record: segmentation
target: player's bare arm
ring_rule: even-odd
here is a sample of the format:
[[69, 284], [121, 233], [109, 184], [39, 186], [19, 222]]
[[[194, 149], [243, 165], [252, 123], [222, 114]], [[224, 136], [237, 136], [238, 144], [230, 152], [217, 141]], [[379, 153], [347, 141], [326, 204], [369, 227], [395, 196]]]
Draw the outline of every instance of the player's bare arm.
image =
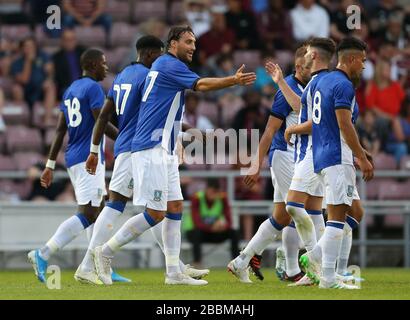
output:
[[286, 128], [284, 135], [284, 137], [286, 141], [289, 145], [293, 145], [293, 143], [291, 143], [291, 138], [293, 134], [300, 135], [306, 134], [310, 135], [312, 132], [312, 120], [309, 120], [305, 122], [300, 124], [293, 125], [289, 127]]
[[244, 73], [245, 65], [242, 65], [237, 71], [235, 75], [227, 77], [219, 78], [203, 78], [199, 79], [195, 87], [195, 91], [207, 91], [223, 89], [229, 87], [236, 85], [240, 85], [245, 86], [253, 84], [256, 79], [256, 75], [254, 72]]
[[44, 169], [40, 178], [40, 182], [42, 187], [47, 188], [51, 185], [53, 178], [53, 171], [55, 166], [55, 162], [59, 152], [63, 143], [64, 137], [67, 131], [67, 127], [65, 119], [63, 112], [60, 112], [57, 126], [55, 136], [50, 148], [48, 160], [45, 169]]
[[272, 142], [273, 137], [280, 128], [283, 122], [284, 121], [273, 116], [270, 116], [263, 135], [260, 141], [257, 151], [257, 157], [256, 161], [252, 161], [252, 164], [248, 175], [246, 175], [244, 179], [244, 183], [250, 188], [256, 183], [259, 177], [260, 171], [261, 165], [262, 167], [262, 162], [269, 149]]
[[283, 73], [281, 69], [278, 64], [274, 64], [273, 62], [267, 62], [265, 67], [267, 72], [271, 76], [273, 81], [278, 85], [288, 103], [295, 112], [300, 112], [301, 100], [300, 96], [295, 93], [289, 86], [283, 77]]
[[363, 178], [366, 182], [373, 178], [374, 170], [373, 166], [367, 158], [366, 152], [362, 147], [360, 143], [356, 132], [351, 119], [352, 115], [350, 110], [346, 109], [336, 109], [336, 115], [339, 127], [342, 133], [344, 139], [349, 147], [352, 151], [357, 160], [357, 163], [363, 173]]
[[[99, 145], [104, 134], [104, 133], [112, 139], [115, 140], [118, 134], [118, 130], [108, 121], [115, 110], [115, 106], [114, 102], [110, 99], [106, 99], [103, 107], [100, 112], [98, 109], [93, 111], [93, 115], [96, 120], [93, 131], [92, 139], [92, 143], [95, 147]], [[93, 175], [95, 174], [98, 162], [98, 153], [91, 152], [86, 161], [86, 171]]]

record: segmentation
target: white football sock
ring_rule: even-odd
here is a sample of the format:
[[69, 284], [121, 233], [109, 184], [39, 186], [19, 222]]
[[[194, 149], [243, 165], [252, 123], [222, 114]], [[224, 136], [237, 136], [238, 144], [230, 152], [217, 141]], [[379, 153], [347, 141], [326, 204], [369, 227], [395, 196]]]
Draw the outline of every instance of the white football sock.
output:
[[285, 253], [286, 263], [286, 274], [291, 277], [301, 272], [298, 262], [299, 244], [299, 236], [296, 229], [293, 224], [292, 226], [288, 226], [283, 229], [282, 238], [282, 245]]
[[312, 210], [307, 210], [307, 212], [309, 215], [313, 223], [315, 229], [316, 235], [316, 240], [319, 241], [323, 234], [325, 229], [325, 224], [323, 216], [322, 211]]
[[125, 223], [116, 233], [110, 240], [103, 245], [102, 252], [105, 255], [109, 257], [113, 257], [115, 252], [119, 250], [121, 247], [135, 239], [148, 229], [155, 225], [155, 221], [149, 216], [147, 212], [145, 212], [137, 215], [128, 219]]
[[86, 235], [88, 242], [89, 244], [91, 240], [92, 239], [94, 227], [94, 223], [90, 225], [86, 230]]
[[181, 242], [181, 220], [182, 214], [167, 213], [163, 221], [162, 232], [162, 236], [164, 248], [164, 252], [166, 264], [166, 270], [167, 274], [177, 273], [181, 273], [179, 261]]
[[273, 217], [271, 217], [263, 222], [259, 227], [257, 232], [252, 238], [240, 255], [234, 260], [235, 265], [239, 268], [243, 269], [247, 267], [252, 257], [256, 254], [261, 255], [262, 253], [268, 245], [278, 239], [278, 237], [281, 233], [283, 227], [276, 222]]
[[94, 264], [92, 259], [91, 252], [98, 246], [102, 245], [109, 240], [112, 235], [113, 228], [116, 220], [122, 213], [125, 207], [126, 203], [121, 202], [108, 202], [104, 208], [99, 215], [95, 223], [93, 224], [94, 228], [94, 232], [92, 233], [92, 237], [89, 243], [88, 249], [84, 258], [81, 264], [81, 270], [84, 272], [90, 272], [94, 270]]
[[317, 242], [316, 237], [314, 225], [309, 215], [305, 209], [303, 204], [296, 203], [292, 202], [288, 202], [286, 206], [287, 211], [292, 218], [295, 224], [297, 232], [302, 240], [307, 251], [311, 251]]
[[334, 221], [328, 221], [326, 225], [325, 232], [323, 236], [324, 240], [322, 250], [322, 274], [325, 281], [331, 283], [335, 282], [335, 270], [337, 257], [339, 253], [343, 237], [344, 222]]
[[61, 249], [69, 243], [80, 234], [83, 230], [89, 226], [88, 220], [86, 219], [84, 215], [80, 213], [76, 215], [69, 218], [60, 224], [55, 233], [48, 241], [44, 247], [40, 249], [40, 255], [44, 260], [48, 260], [52, 254]]
[[348, 215], [347, 214], [346, 221], [344, 228], [344, 234], [338, 259], [337, 266], [337, 273], [341, 275], [343, 275], [347, 272], [348, 262], [350, 254], [352, 243], [352, 230], [356, 228], [359, 224], [356, 219]]
[[[164, 249], [162, 237], [162, 223], [163, 223], [162, 221], [150, 229], [154, 238], [159, 246], [162, 252], [164, 253]], [[179, 265], [182, 273], [184, 273], [186, 270], [186, 266], [180, 259]]]

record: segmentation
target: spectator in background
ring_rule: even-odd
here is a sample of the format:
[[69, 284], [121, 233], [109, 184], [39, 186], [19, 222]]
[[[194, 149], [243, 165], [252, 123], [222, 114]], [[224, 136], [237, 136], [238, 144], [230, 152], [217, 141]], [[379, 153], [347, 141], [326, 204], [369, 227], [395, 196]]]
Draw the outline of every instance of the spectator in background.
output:
[[185, 10], [185, 16], [189, 24], [193, 30], [195, 35], [197, 38], [208, 31], [209, 31], [211, 23], [211, 16], [208, 7], [208, 0], [184, 0]]
[[53, 59], [54, 67], [55, 71], [54, 75], [54, 79], [57, 86], [57, 95], [59, 100], [61, 99], [64, 92], [69, 86], [73, 82], [81, 77], [80, 56], [86, 49], [77, 45], [77, 41], [76, 36], [74, 31], [70, 29], [65, 29], [62, 34], [61, 39], [61, 48], [58, 52], [54, 54]]
[[192, 91], [188, 91], [185, 96], [185, 102], [184, 123], [188, 124], [192, 127], [200, 130], [205, 131], [209, 129], [213, 129], [214, 127], [210, 120], [206, 117], [198, 113], [198, 107], [200, 99], [197, 93]]
[[51, 37], [56, 38], [60, 37], [61, 33], [61, 29], [51, 29], [47, 28], [46, 23], [51, 14], [47, 13], [47, 8], [52, 5], [56, 5], [61, 7], [61, 0], [40, 0], [42, 1], [34, 0], [25, 0], [29, 5], [29, 9], [33, 23], [38, 23], [43, 25], [43, 30], [47, 35]]
[[271, 99], [274, 95], [278, 87], [276, 83], [272, 79], [272, 78], [266, 71], [265, 66], [268, 61], [275, 61], [275, 56], [274, 52], [268, 51], [264, 51], [262, 54], [262, 64], [258, 67], [257, 67], [255, 71], [256, 75], [256, 80], [253, 85], [254, 89], [264, 96], [266, 98]]
[[105, 8], [106, 4], [106, 0], [63, 0], [63, 6], [65, 13], [64, 19], [64, 23], [65, 27], [72, 28], [78, 24], [85, 27], [89, 27], [95, 25], [100, 25], [104, 28], [106, 36], [106, 46], [110, 46], [110, 32], [112, 23], [112, 19], [110, 15], [104, 13]]
[[374, 111], [370, 109], [366, 109], [362, 115], [358, 124], [357, 127], [359, 138], [362, 146], [374, 156], [378, 154], [381, 150], [382, 146], [388, 132], [384, 132], [377, 127], [376, 122], [376, 115]]
[[33, 28], [32, 22], [30, 17], [27, 13], [28, 11], [26, 5], [25, 0], [0, 0], [0, 22], [3, 24], [30, 24]]
[[232, 124], [232, 128], [239, 132], [240, 129], [247, 129], [248, 143], [251, 136], [251, 130], [258, 129], [261, 135], [263, 133], [268, 117], [268, 109], [264, 108], [261, 102], [261, 95], [257, 91], [253, 90], [248, 90], [243, 96], [244, 101], [245, 105], [236, 115]]
[[46, 126], [53, 125], [52, 120], [52, 111], [56, 104], [56, 90], [52, 79], [53, 75], [53, 66], [47, 54], [38, 49], [34, 38], [30, 37], [25, 39], [20, 42], [20, 50], [21, 56], [14, 61], [11, 66], [11, 73], [18, 86], [22, 87], [24, 91], [24, 98], [31, 109], [36, 101], [40, 101], [44, 99], [45, 114], [44, 123]]
[[268, 10], [262, 12], [257, 16], [258, 30], [265, 48], [269, 50], [278, 49], [283, 50], [292, 48], [292, 26], [289, 11], [283, 6], [283, 0], [270, 0]]
[[5, 102], [4, 93], [2, 89], [0, 87], [0, 133], [4, 132], [6, 130], [6, 126], [4, 120], [2, 116], [3, 112], [4, 102]]
[[386, 151], [394, 155], [399, 164], [401, 157], [407, 154], [407, 147], [404, 142], [404, 136], [403, 129], [399, 120], [399, 114], [402, 103], [405, 98], [405, 93], [399, 82], [391, 80], [391, 73], [390, 62], [382, 59], [381, 59], [376, 63], [375, 70], [375, 75], [373, 80], [369, 82], [366, 91], [366, 106], [374, 111], [378, 118], [379, 126], [383, 128], [391, 128], [391, 134], [386, 144]]
[[290, 13], [293, 30], [293, 36], [298, 42], [302, 42], [306, 40], [311, 37], [329, 37], [330, 31], [330, 19], [328, 14], [326, 10], [322, 7], [316, 4], [314, 0], [299, 0], [297, 5]]
[[[330, 20], [331, 18], [330, 33], [331, 37], [337, 42], [348, 36], [353, 30], [349, 29], [347, 26], [347, 20], [349, 16], [347, 12], [349, 6], [356, 5], [360, 5], [358, 1], [354, 0], [342, 0], [335, 11], [331, 15]], [[365, 23], [365, 17], [361, 12], [361, 23]], [[358, 29], [357, 30], [361, 29], [361, 27]]]
[[386, 29], [384, 33], [383, 40], [383, 42], [391, 42], [396, 47], [399, 49], [404, 49], [407, 43], [406, 39], [405, 34], [402, 27], [403, 20], [403, 16], [401, 12], [395, 12], [391, 14], [390, 14], [388, 18]]
[[403, 104], [403, 106], [400, 113], [400, 122], [403, 129], [403, 131], [408, 150], [410, 150], [410, 100], [407, 98]]
[[195, 194], [191, 200], [191, 219], [185, 216], [183, 225], [188, 239], [193, 245], [194, 265], [199, 266], [202, 261], [202, 252], [201, 247], [202, 243], [219, 243], [229, 239], [231, 242], [231, 254], [232, 258], [236, 257], [239, 253], [238, 243], [239, 239], [237, 231], [233, 229], [232, 222], [232, 218], [230, 206], [225, 192], [221, 191], [220, 185], [218, 179], [208, 179], [206, 189]]
[[199, 60], [201, 65], [206, 65], [207, 60], [211, 57], [217, 54], [225, 53], [231, 53], [235, 45], [235, 36], [232, 30], [227, 27], [225, 17], [223, 13], [216, 11], [212, 11], [212, 20], [211, 29], [200, 37], [198, 38]]
[[165, 44], [168, 32], [166, 24], [162, 21], [155, 18], [150, 18], [138, 25], [138, 30], [134, 38], [134, 41], [132, 41], [129, 53], [127, 57], [120, 66], [120, 70], [124, 68], [134, 61], [138, 55], [135, 44], [138, 40], [140, 38], [147, 35], [151, 35], [161, 39]]
[[385, 33], [390, 15], [397, 12], [399, 12], [403, 9], [398, 5], [397, 6], [396, 0], [380, 0], [378, 4], [370, 13], [370, 25], [371, 35], [375, 37], [383, 38], [384, 33]]
[[[210, 62], [210, 70], [211, 76], [216, 77], [226, 77], [235, 73], [236, 67], [235, 69], [233, 58], [231, 54], [221, 54], [216, 57], [215, 65], [211, 60]], [[235, 87], [231, 87], [223, 89], [208, 94], [213, 98], [218, 99], [227, 95], [234, 95], [239, 96], [244, 93], [245, 88], [241, 86], [237, 86]]]
[[257, 27], [255, 19], [252, 13], [248, 12], [243, 9], [241, 0], [228, 0], [228, 10], [225, 14], [227, 25], [230, 28], [234, 31], [236, 39], [236, 48], [241, 49], [258, 49], [260, 45], [259, 40], [259, 36], [257, 31]]

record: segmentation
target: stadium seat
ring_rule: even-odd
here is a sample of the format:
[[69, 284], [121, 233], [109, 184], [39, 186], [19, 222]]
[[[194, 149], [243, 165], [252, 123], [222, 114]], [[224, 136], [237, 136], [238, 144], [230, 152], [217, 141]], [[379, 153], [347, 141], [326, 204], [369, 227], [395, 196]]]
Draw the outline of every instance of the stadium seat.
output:
[[112, 36], [113, 34], [111, 41], [113, 47], [126, 46], [129, 52], [129, 45], [133, 45], [133, 41], [135, 41], [137, 32], [137, 26], [131, 25], [127, 23], [123, 22], [116, 22], [113, 24], [112, 31]]
[[408, 155], [403, 157], [402, 156], [400, 163], [400, 169], [403, 170], [410, 170], [410, 155]]
[[165, 19], [166, 15], [167, 8], [166, 7], [166, 2], [161, 0], [141, 0], [136, 3], [134, 15], [136, 20], [139, 22], [146, 20], [148, 16], [150, 18]]
[[[46, 131], [44, 141], [46, 147], [51, 146], [52, 143], [55, 135], [56, 129], [54, 128], [48, 128]], [[68, 142], [68, 134], [66, 134], [63, 141], [62, 148], [60, 149], [64, 150], [66, 149]]]
[[261, 65], [261, 58], [260, 51], [256, 50], [243, 50], [239, 51], [235, 51], [234, 54], [234, 62], [235, 66], [239, 67], [240, 65], [245, 64], [245, 70], [249, 71], [253, 71], [258, 67]]
[[102, 27], [100, 26], [82, 27], [84, 26], [76, 26], [75, 31], [78, 41], [79, 44], [89, 47], [94, 46], [98, 46], [103, 47], [105, 44], [105, 33]]
[[18, 170], [27, 170], [32, 166], [39, 162], [40, 162], [44, 161], [43, 157], [41, 154], [34, 152], [18, 152], [13, 155], [13, 157], [15, 162]]
[[31, 35], [32, 33], [28, 24], [26, 25], [5, 25], [3, 24], [0, 29], [0, 32], [4, 38], [11, 39], [15, 41], [18, 41], [23, 39]]
[[34, 34], [36, 39], [38, 43], [41, 47], [42, 48], [46, 46], [49, 47], [56, 47], [58, 48], [60, 44], [60, 39], [58, 38], [50, 38], [44, 31], [44, 26], [41, 24], [37, 24], [39, 25], [36, 25]]
[[[41, 102], [36, 102], [33, 107], [32, 114], [32, 121], [35, 127], [42, 128], [44, 127], [44, 123], [43, 119], [45, 110], [44, 107]], [[58, 118], [60, 112], [60, 108], [58, 104], [53, 110], [53, 116], [52, 121], [53, 119], [53, 126], [51, 127], [56, 127]]]
[[392, 227], [403, 227], [404, 225], [404, 216], [400, 214], [388, 214], [390, 215], [386, 215], [384, 221], [385, 226]]
[[6, 124], [9, 125], [28, 125], [30, 117], [30, 112], [28, 106], [23, 102], [19, 103], [8, 101], [6, 101], [4, 106], [3, 108], [2, 115]]
[[12, 171], [17, 169], [16, 163], [14, 162], [13, 158], [4, 155], [0, 155], [0, 171]]
[[110, 15], [111, 15], [114, 21], [129, 21], [130, 19], [130, 1], [128, 0], [124, 0], [120, 1], [116, 0], [108, 0], [106, 6], [105, 12]]
[[21, 151], [38, 151], [36, 152], [42, 151], [42, 139], [39, 130], [34, 128], [28, 128], [21, 126], [11, 126], [6, 129], [7, 144], [7, 148], [10, 153]]
[[379, 199], [382, 200], [406, 200], [410, 199], [410, 182], [400, 182], [386, 181], [382, 181], [379, 186]]
[[18, 187], [14, 181], [7, 179], [0, 179], [0, 201], [6, 201], [19, 200], [20, 197]]
[[397, 168], [397, 164], [395, 158], [392, 156], [384, 153], [380, 153], [374, 157], [374, 165], [376, 170], [396, 170]]

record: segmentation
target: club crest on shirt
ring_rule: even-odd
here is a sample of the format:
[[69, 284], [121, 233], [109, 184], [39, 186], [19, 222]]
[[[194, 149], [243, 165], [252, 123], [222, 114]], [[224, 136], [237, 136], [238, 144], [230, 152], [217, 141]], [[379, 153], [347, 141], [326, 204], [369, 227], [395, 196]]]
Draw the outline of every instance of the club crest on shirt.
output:
[[348, 185], [347, 191], [347, 195], [348, 197], [352, 197], [353, 196], [354, 186], [352, 185]]
[[133, 189], [134, 183], [133, 179], [132, 177], [128, 185], [128, 189]]
[[157, 202], [161, 201], [162, 193], [162, 191], [158, 190], [154, 190], [154, 201], [159, 201]]

